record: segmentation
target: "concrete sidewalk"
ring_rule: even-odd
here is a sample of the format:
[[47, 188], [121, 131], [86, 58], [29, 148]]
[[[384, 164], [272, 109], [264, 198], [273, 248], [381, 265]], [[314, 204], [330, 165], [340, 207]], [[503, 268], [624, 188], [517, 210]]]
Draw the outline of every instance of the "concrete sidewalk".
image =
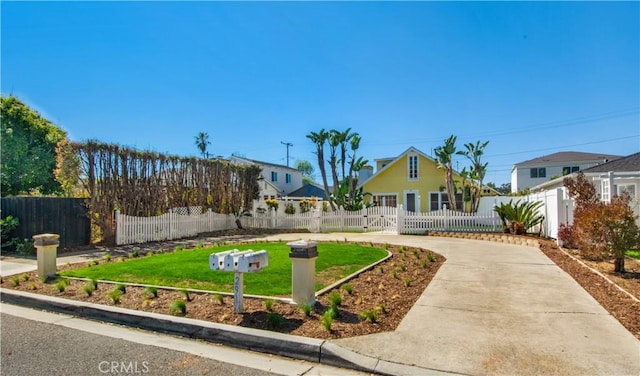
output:
[[[325, 357], [332, 364], [346, 366], [388, 374], [424, 374], [453, 373], [478, 375], [483, 374], [640, 375], [640, 342], [590, 296], [586, 291], [536, 248], [480, 241], [420, 236], [401, 236], [382, 234], [335, 234], [284, 234], [269, 236], [264, 239], [285, 241], [301, 239], [365, 241], [423, 247], [444, 255], [447, 259], [429, 286], [395, 331], [364, 336], [328, 341], [311, 340], [310, 349], [318, 352], [320, 361]], [[273, 335], [273, 348], [278, 351], [287, 346], [300, 348], [300, 337], [277, 334]], [[244, 334], [267, 346], [264, 336], [271, 332], [242, 330]], [[98, 254], [60, 257], [59, 264], [96, 258]], [[228, 328], [230, 339], [236, 329]], [[202, 323], [202, 327], [211, 327], [211, 323]], [[226, 329], [214, 325], [217, 331]], [[190, 326], [198, 323], [184, 322]]]

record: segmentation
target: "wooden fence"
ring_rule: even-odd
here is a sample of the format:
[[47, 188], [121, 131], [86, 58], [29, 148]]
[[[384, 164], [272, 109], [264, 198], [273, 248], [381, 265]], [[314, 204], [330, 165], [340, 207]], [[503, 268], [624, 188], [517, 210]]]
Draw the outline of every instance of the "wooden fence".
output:
[[91, 232], [90, 219], [83, 199], [79, 198], [44, 197], [3, 197], [0, 199], [2, 219], [10, 215], [19, 219], [19, 227], [10, 236], [25, 239], [31, 239], [33, 235], [45, 233], [54, 233], [60, 235], [60, 250], [73, 247], [88, 245], [91, 240]]

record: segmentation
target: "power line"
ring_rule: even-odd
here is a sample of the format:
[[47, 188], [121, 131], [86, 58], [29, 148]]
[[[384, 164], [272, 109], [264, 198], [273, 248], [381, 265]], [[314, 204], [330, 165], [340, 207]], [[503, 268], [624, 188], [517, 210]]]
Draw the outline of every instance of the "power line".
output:
[[636, 134], [634, 135], [629, 135], [621, 137], [610, 139], [583, 143], [568, 145], [546, 148], [536, 149], [521, 151], [506, 153], [496, 154], [490, 155], [486, 155], [487, 158], [492, 157], [506, 156], [511, 155], [528, 153], [533, 152], [554, 150], [566, 148], [571, 147], [588, 145], [604, 143], [608, 142], [617, 141], [634, 137], [640, 137], [640, 134]]

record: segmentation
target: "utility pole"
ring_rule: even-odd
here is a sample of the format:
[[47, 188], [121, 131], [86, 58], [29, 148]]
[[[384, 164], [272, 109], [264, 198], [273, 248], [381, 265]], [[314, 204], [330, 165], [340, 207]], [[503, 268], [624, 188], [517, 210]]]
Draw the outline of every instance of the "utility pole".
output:
[[286, 160], [286, 164], [288, 168], [289, 166], [289, 147], [292, 147], [293, 145], [292, 143], [286, 142], [286, 143], [281, 141], [281, 144], [285, 145], [287, 149]]

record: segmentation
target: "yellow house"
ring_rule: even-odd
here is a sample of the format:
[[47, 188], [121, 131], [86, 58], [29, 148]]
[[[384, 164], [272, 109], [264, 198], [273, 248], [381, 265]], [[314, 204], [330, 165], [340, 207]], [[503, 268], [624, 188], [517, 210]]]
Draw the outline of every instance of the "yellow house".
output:
[[[445, 188], [445, 170], [437, 168], [437, 164], [435, 160], [414, 147], [411, 147], [395, 158], [376, 159], [376, 173], [360, 184], [364, 192], [371, 194], [365, 198], [374, 201], [376, 205], [394, 207], [402, 205], [405, 210], [416, 212], [424, 212], [442, 209], [445, 204], [450, 208]], [[462, 210], [462, 191], [456, 193], [457, 210]], [[462, 180], [458, 173], [454, 171], [454, 180], [458, 181]]]

